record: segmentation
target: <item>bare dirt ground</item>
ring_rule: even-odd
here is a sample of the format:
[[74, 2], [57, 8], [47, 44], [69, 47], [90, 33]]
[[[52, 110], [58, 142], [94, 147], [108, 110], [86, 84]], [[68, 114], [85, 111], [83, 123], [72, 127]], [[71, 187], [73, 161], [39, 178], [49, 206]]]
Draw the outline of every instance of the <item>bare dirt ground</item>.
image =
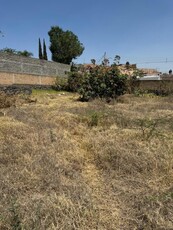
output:
[[[129, 229], [146, 230], [154, 229], [159, 230], [165, 229], [169, 230], [173, 229], [173, 97], [159, 97], [148, 95], [137, 97], [126, 94], [117, 100], [108, 104], [100, 100], [84, 103], [77, 101], [78, 95], [69, 93], [58, 93], [54, 94], [42, 92], [33, 94], [33, 99], [20, 98], [8, 100], [8, 106], [2, 105], [0, 111], [0, 229], [4, 230], [11, 229], [42, 230], [46, 229], [85, 230], [125, 230]], [[0, 100], [1, 103], [5, 100]]]

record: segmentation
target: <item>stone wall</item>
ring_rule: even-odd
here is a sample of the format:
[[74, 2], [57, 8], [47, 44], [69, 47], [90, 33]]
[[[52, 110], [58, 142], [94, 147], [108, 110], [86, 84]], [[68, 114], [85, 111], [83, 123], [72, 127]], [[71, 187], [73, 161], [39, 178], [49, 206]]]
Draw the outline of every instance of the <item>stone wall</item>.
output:
[[0, 95], [2, 95], [2, 93], [8, 95], [10, 95], [25, 94], [29, 95], [31, 94], [33, 89], [47, 90], [54, 89], [52, 86], [48, 85], [24, 85], [18, 84], [20, 85], [10, 85], [6, 86], [0, 85]]
[[0, 53], [0, 72], [7, 73], [14, 73], [31, 75], [46, 76], [50, 77], [50, 76], [54, 77], [59, 76], [66, 76], [66, 72], [70, 72], [70, 65], [63, 64], [50, 61], [42, 60], [34, 58], [30, 58], [14, 54], [9, 54], [1, 52]]
[[21, 85], [17, 86], [13, 85], [14, 86], [0, 86], [0, 96], [1, 94], [2, 93], [7, 95], [11, 95], [24, 94], [30, 95], [32, 92], [32, 87], [28, 86], [25, 86]]

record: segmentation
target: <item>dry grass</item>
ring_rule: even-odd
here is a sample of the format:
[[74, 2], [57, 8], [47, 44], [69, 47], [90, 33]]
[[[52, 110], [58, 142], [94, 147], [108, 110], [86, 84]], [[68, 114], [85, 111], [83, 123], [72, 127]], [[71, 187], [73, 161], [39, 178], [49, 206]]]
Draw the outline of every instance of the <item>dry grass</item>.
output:
[[53, 94], [45, 93], [38, 94], [34, 93], [37, 103], [15, 103], [15, 106], [1, 109], [5, 115], [0, 117], [0, 229], [4, 230], [11, 229], [34, 229], [97, 230], [119, 230], [136, 229], [140, 230], [161, 229], [173, 229], [173, 116], [172, 97], [135, 97], [126, 95], [109, 104], [97, 100], [87, 103], [77, 102], [77, 95], [68, 93]]
[[0, 93], [0, 109], [5, 108], [7, 108], [15, 105], [17, 97], [16, 95], [12, 96], [12, 95], [7, 96], [5, 93], [1, 92]]

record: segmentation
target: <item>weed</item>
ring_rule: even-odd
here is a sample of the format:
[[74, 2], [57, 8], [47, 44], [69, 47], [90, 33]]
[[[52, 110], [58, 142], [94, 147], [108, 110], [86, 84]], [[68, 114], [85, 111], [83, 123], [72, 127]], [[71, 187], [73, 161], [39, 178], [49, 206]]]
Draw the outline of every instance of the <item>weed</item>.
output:
[[139, 125], [142, 132], [142, 136], [145, 140], [149, 140], [150, 139], [159, 132], [157, 132], [158, 120], [154, 120], [150, 118], [144, 118], [146, 119], [139, 120]]
[[88, 124], [90, 127], [97, 126], [98, 126], [99, 121], [100, 117], [100, 114], [98, 112], [94, 111], [95, 112], [91, 112], [89, 116], [89, 119]]
[[14, 202], [13, 200], [12, 205], [10, 209], [11, 215], [11, 224], [12, 230], [22, 230], [22, 228], [20, 218], [18, 212], [18, 205], [17, 205], [15, 200]]

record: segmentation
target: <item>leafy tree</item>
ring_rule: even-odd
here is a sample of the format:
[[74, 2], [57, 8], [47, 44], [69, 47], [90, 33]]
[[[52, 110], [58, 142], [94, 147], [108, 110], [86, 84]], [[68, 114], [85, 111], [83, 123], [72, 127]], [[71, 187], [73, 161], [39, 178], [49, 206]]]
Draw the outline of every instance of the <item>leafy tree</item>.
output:
[[116, 55], [114, 59], [114, 64], [117, 65], [121, 62], [120, 61], [121, 57], [118, 55]]
[[94, 65], [96, 65], [96, 60], [95, 59], [91, 59], [91, 63]]
[[79, 41], [77, 36], [72, 32], [68, 30], [67, 31], [63, 31], [60, 27], [56, 26], [52, 27], [51, 26], [50, 32], [49, 30], [48, 34], [50, 37], [50, 50], [52, 54], [52, 60], [58, 62], [62, 63], [69, 64], [71, 63], [72, 59], [74, 59], [82, 54], [84, 50], [84, 48], [83, 44]]
[[172, 73], [172, 69], [170, 69], [169, 72], [170, 76]]
[[27, 57], [32, 57], [33, 55], [33, 53], [29, 52], [26, 50], [22, 51], [17, 51], [16, 54]]
[[43, 55], [42, 50], [41, 41], [39, 37], [39, 59], [43, 59]]
[[129, 69], [130, 68], [130, 64], [128, 60], [126, 63], [127, 64], [125, 64], [127, 69]]
[[130, 64], [127, 60], [126, 65], [127, 66], [131, 65]]
[[6, 48], [0, 50], [1, 52], [6, 53], [12, 54], [16, 54], [17, 51], [15, 49], [9, 48], [6, 47]]
[[44, 38], [43, 41], [43, 58], [44, 60], [48, 60], [47, 55], [46, 46]]
[[32, 53], [26, 50], [22, 51], [16, 51], [15, 49], [9, 48], [5, 48], [1, 50], [0, 51], [0, 52], [12, 54], [15, 54], [27, 57], [31, 57], [34, 55]]

